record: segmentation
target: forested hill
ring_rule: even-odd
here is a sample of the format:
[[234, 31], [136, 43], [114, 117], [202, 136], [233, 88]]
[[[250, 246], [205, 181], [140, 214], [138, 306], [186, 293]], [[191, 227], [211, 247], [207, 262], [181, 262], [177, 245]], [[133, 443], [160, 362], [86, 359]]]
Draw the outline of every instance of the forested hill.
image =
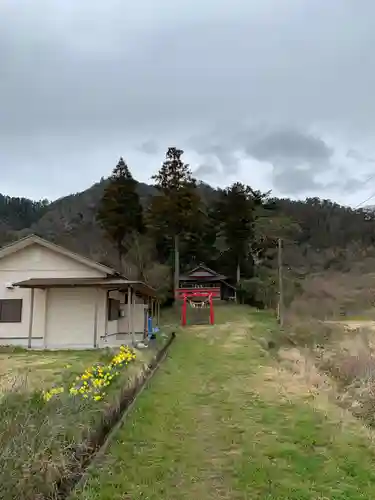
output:
[[[11, 197], [0, 194], [0, 246], [27, 235], [33, 233], [57, 243], [62, 244], [73, 250], [90, 256], [99, 260], [110, 261], [114, 258], [112, 254], [112, 247], [106, 240], [96, 220], [97, 209], [107, 183], [107, 179], [103, 179], [84, 191], [69, 195], [52, 202], [46, 200], [36, 201], [25, 198]], [[149, 199], [155, 194], [155, 188], [149, 184], [138, 182], [138, 192], [144, 205], [148, 204]], [[208, 204], [215, 195], [215, 190], [206, 184], [200, 182], [199, 189], [203, 200]]]
[[[69, 195], [52, 202], [46, 200], [40, 201], [34, 201], [29, 199], [11, 197], [0, 194], [0, 246], [24, 236], [33, 233], [57, 243], [61, 244], [73, 250], [100, 260], [111, 260], [111, 249], [96, 221], [97, 209], [107, 181], [103, 179], [84, 191]], [[153, 187], [143, 183], [138, 183], [138, 191], [145, 203], [155, 191]]]
[[[103, 179], [85, 191], [64, 197], [53, 202], [44, 201], [34, 201], [24, 198], [16, 198], [0, 195], [0, 244], [2, 245], [27, 234], [34, 233], [101, 261], [110, 263], [115, 257], [113, 249], [104, 236], [96, 220], [97, 209], [107, 181]], [[296, 225], [289, 236], [289, 246], [288, 263], [306, 265], [305, 259], [310, 260], [313, 266], [320, 260], [318, 267], [327, 265], [345, 250], [345, 259], [348, 259], [348, 249], [357, 254], [374, 246], [375, 234], [375, 217], [370, 210], [355, 210], [341, 206], [328, 200], [321, 200], [317, 198], [311, 198], [304, 201], [298, 201], [287, 199], [274, 199], [277, 214], [284, 216]], [[152, 186], [138, 182], [138, 192], [145, 206], [156, 191]], [[202, 198], [208, 206], [218, 193], [208, 185], [200, 183], [199, 188]], [[317, 258], [318, 254], [328, 256]], [[314, 255], [311, 259], [308, 254]], [[212, 245], [211, 241], [206, 245]]]

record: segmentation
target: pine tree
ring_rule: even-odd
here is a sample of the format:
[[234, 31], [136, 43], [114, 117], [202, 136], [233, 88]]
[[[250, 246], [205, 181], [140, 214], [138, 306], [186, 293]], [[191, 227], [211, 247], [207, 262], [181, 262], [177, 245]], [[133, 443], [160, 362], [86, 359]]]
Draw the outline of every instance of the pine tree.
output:
[[169, 147], [166, 153], [166, 158], [159, 171], [152, 178], [155, 182], [157, 188], [167, 195], [169, 194], [178, 192], [187, 187], [196, 186], [196, 181], [193, 177], [189, 165], [182, 161], [183, 150], [178, 149], [175, 147]]
[[106, 233], [108, 237], [116, 246], [120, 262], [129, 242], [127, 239], [135, 233], [143, 232], [143, 219], [142, 206], [136, 189], [137, 183], [132, 176], [127, 165], [121, 157], [113, 171], [100, 203], [99, 209], [97, 215], [97, 219]]
[[194, 232], [201, 214], [201, 201], [196, 186], [196, 181], [193, 177], [189, 165], [182, 161], [183, 150], [171, 147], [167, 149], [166, 158], [159, 171], [153, 178], [156, 187], [159, 192], [151, 202], [148, 215], [150, 227], [159, 246], [164, 246], [164, 250], [174, 248], [174, 287], [178, 289], [179, 279], [180, 255], [179, 256], [180, 239], [186, 238]]
[[215, 205], [215, 216], [219, 229], [219, 234], [225, 238], [229, 251], [236, 263], [236, 280], [238, 284], [241, 277], [241, 267], [248, 256], [252, 240], [254, 239], [254, 225], [256, 217], [256, 209], [261, 206], [264, 198], [262, 194], [241, 183], [238, 182], [225, 189], [220, 191], [219, 197]]

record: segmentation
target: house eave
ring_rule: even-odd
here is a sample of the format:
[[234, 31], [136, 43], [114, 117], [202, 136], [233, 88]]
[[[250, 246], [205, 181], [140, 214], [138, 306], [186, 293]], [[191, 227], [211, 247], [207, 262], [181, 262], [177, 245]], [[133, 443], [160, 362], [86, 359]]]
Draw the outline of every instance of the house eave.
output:
[[59, 288], [73, 288], [77, 287], [81, 288], [92, 287], [100, 288], [108, 290], [126, 290], [130, 288], [144, 296], [151, 297], [156, 297], [156, 290], [143, 282], [139, 281], [131, 281], [126, 279], [120, 278], [107, 277], [102, 279], [100, 278], [31, 278], [27, 280], [16, 282], [13, 285], [20, 288], [38, 289]]
[[208, 276], [197, 276], [181, 275], [179, 279], [181, 280], [179, 281], [221, 281], [227, 279], [227, 276], [222, 275]]

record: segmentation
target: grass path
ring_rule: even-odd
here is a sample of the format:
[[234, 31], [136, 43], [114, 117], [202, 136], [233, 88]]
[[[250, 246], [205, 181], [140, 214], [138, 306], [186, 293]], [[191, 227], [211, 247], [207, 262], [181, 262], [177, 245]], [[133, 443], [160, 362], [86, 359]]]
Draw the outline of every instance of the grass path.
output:
[[74, 500], [195, 500], [225, 499], [300, 500], [314, 499], [355, 500], [375, 498], [375, 455], [366, 438], [349, 431], [345, 432], [322, 411], [316, 410], [304, 400], [287, 401], [276, 394], [271, 398], [266, 386], [259, 383], [260, 367], [272, 362], [253, 338], [269, 326], [269, 319], [263, 314], [252, 313], [246, 317], [242, 314], [238, 321], [217, 326], [213, 328], [192, 327], [179, 334], [169, 357], [139, 401], [101, 463], [91, 475], [83, 489], [72, 496]]

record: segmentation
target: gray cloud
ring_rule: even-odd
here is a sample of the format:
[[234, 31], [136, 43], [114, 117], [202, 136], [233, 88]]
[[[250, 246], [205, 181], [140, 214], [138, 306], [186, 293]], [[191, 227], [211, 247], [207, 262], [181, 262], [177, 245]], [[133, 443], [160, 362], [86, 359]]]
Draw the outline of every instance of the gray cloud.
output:
[[201, 164], [193, 172], [195, 177], [199, 179], [203, 179], [210, 178], [218, 174], [218, 167], [217, 165], [207, 164]]
[[286, 169], [274, 168], [272, 176], [273, 178], [273, 184], [281, 194], [292, 196], [296, 196], [304, 194], [308, 195], [319, 193], [319, 196], [325, 196], [327, 192], [339, 190], [344, 195], [352, 195], [361, 191], [367, 184], [367, 179], [359, 179], [351, 176], [346, 171], [340, 176], [340, 168], [334, 168], [334, 174], [335, 180], [321, 180], [314, 170], [306, 170], [294, 167], [284, 168]]
[[151, 140], [146, 140], [148, 141], [143, 141], [138, 147], [137, 149], [141, 152], [150, 155], [154, 155], [158, 153], [159, 149], [158, 145], [155, 141]]
[[[274, 129], [263, 126], [241, 126], [237, 123], [237, 127], [232, 126], [230, 134], [220, 130], [214, 129], [211, 134], [190, 138], [190, 144], [196, 152], [208, 159], [195, 172], [195, 176], [214, 180], [220, 175], [227, 178], [236, 173], [240, 176], [241, 164], [240, 158], [254, 160], [261, 163], [253, 170], [261, 168], [263, 163], [271, 166], [270, 183], [274, 191], [282, 195], [295, 196], [306, 194], [318, 193], [325, 196], [328, 192], [338, 190], [344, 194], [354, 194], [365, 188], [369, 180], [368, 176], [352, 177], [350, 169], [343, 168], [340, 162], [334, 160], [335, 152], [334, 148], [321, 138], [308, 132], [279, 126]], [[360, 163], [370, 163], [372, 159], [367, 157], [356, 150], [348, 150], [345, 156]]]
[[304, 194], [304, 193], [315, 190], [321, 192], [325, 190], [326, 186], [321, 182], [317, 181], [311, 171], [298, 169], [297, 168], [285, 169], [274, 168], [273, 173], [273, 183], [280, 193], [290, 195]]
[[362, 190], [366, 185], [367, 184], [366, 179], [363, 179], [363, 180], [351, 177], [352, 178], [347, 178], [342, 182], [340, 186], [343, 192], [347, 194], [348, 194]]
[[[256, 2], [208, 0], [202, 4], [196, 1], [140, 0], [135, 4], [118, 0], [82, 2], [51, 2], [47, 0], [0, 2], [0, 163], [3, 172], [1, 189], [19, 189], [19, 175], [25, 173], [25, 190], [37, 193], [54, 192], [58, 170], [63, 170], [66, 181], [59, 183], [61, 194], [81, 188], [110, 171], [119, 156], [134, 155], [134, 175], [143, 179], [149, 175], [148, 160], [160, 165], [159, 152], [172, 142], [187, 150], [189, 136], [201, 137], [201, 145], [194, 147], [200, 157], [197, 164], [214, 166], [224, 183], [226, 173], [243, 175], [242, 155], [272, 164], [274, 186], [284, 190], [287, 171], [293, 193], [310, 186], [319, 193], [325, 183], [316, 178], [334, 165], [331, 150], [337, 146], [324, 141], [325, 133], [339, 139], [347, 151], [359, 139], [367, 138], [373, 148], [375, 101], [372, 97], [375, 80], [372, 49], [375, 43], [375, 1], [366, 0], [356, 3], [346, 0], [323, 1], [271, 0]], [[204, 144], [203, 139], [214, 126], [218, 130], [209, 144]], [[314, 138], [303, 131], [320, 130]], [[251, 174], [252, 182], [258, 178], [255, 170]], [[358, 169], [365, 160], [358, 159]]]
[[289, 129], [283, 129], [271, 132], [255, 140], [250, 139], [249, 144], [245, 146], [245, 151], [252, 156], [260, 161], [281, 162], [286, 161], [293, 164], [320, 164], [329, 161], [334, 151], [321, 139], [300, 131]]
[[354, 149], [349, 149], [346, 154], [347, 158], [349, 158], [355, 160], [359, 162], [365, 161], [365, 158], [361, 153]]
[[321, 139], [307, 133], [290, 129], [280, 129], [269, 133], [253, 141], [249, 141], [245, 148], [246, 153], [260, 161], [272, 163], [273, 168], [272, 179], [274, 187], [282, 194], [295, 195], [313, 191], [321, 192], [327, 183], [317, 180], [317, 176], [326, 172], [331, 168], [330, 161], [334, 151]]
[[331, 167], [330, 163], [334, 152], [323, 140], [309, 133], [285, 127], [279, 127], [273, 130], [268, 127], [245, 127], [233, 129], [227, 134], [215, 131], [211, 135], [190, 139], [197, 153], [211, 159], [207, 167], [206, 163], [199, 169], [197, 174], [213, 176], [222, 172], [226, 177], [239, 171], [240, 165], [240, 158], [250, 158], [262, 163], [268, 163], [272, 165], [272, 178], [273, 186], [281, 193], [298, 194], [315, 189], [320, 191], [324, 188], [325, 184], [316, 180], [316, 176], [327, 172]]
[[346, 154], [347, 158], [353, 159], [359, 163], [375, 163], [375, 159], [362, 154], [362, 153], [354, 149], [349, 149]]

